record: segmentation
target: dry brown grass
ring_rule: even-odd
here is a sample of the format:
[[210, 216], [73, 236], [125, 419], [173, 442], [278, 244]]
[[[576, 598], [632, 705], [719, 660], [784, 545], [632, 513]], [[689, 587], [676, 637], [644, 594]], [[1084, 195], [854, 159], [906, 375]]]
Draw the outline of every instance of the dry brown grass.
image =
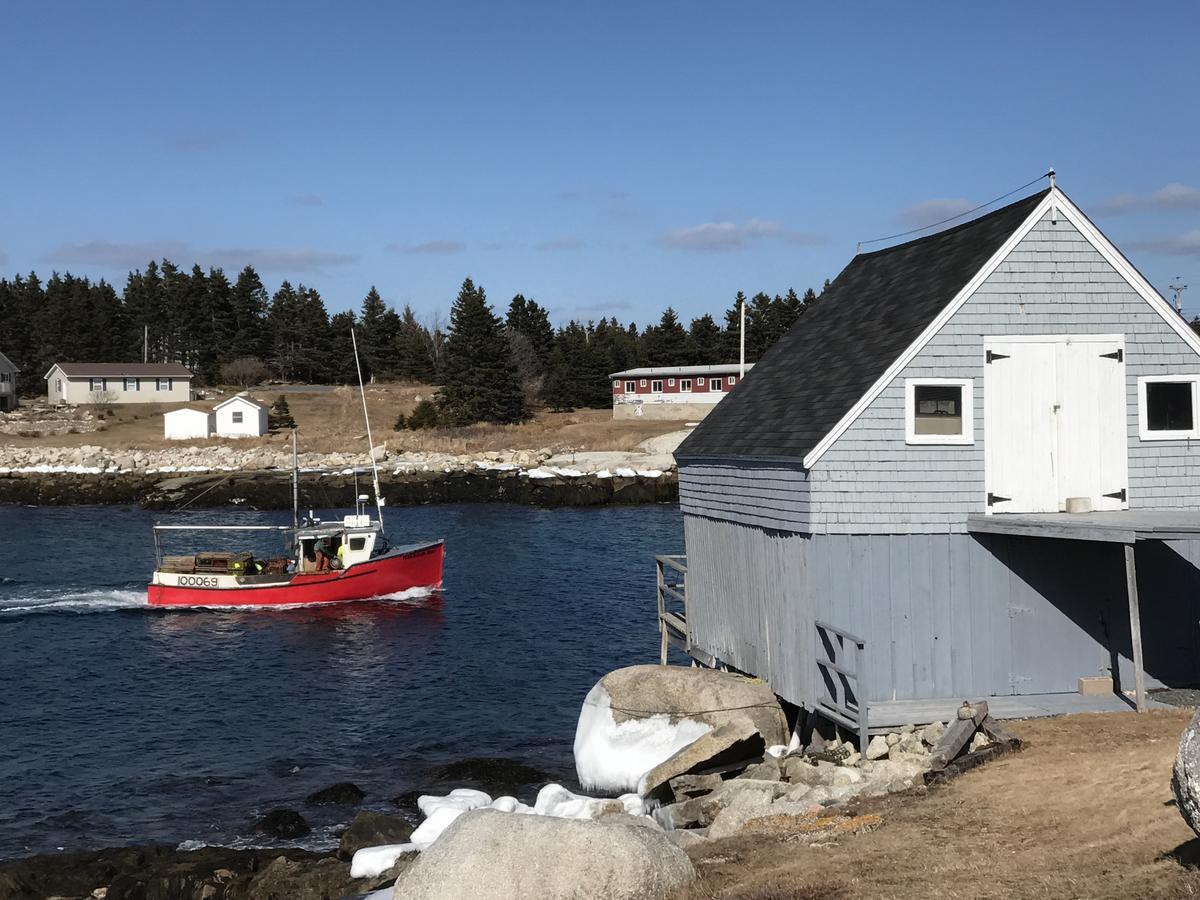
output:
[[[410, 432], [392, 430], [399, 414], [409, 415], [420, 398], [430, 398], [437, 390], [431, 386], [389, 383], [367, 386], [367, 403], [376, 442], [386, 441], [392, 450], [403, 450], [465, 454], [508, 449], [513, 450], [551, 448], [558, 450], [631, 450], [642, 440], [680, 429], [680, 422], [643, 420], [613, 421], [611, 409], [583, 410], [567, 413], [539, 412], [531, 421], [517, 425], [478, 425], [465, 428]], [[113, 449], [157, 449], [195, 444], [207, 447], [225, 443], [238, 447], [287, 445], [291, 437], [286, 434], [268, 435], [261, 439], [194, 441], [164, 441], [162, 413], [181, 405], [145, 404], [108, 407], [101, 432], [39, 436], [0, 435], [0, 445], [61, 447], [90, 445]], [[301, 450], [311, 452], [366, 452], [367, 443], [358, 388], [340, 387], [322, 392], [286, 394], [289, 409], [300, 431]], [[251, 396], [270, 405], [280, 392], [268, 390], [250, 391]], [[222, 396], [188, 405], [208, 408], [236, 392], [229, 388]]]
[[922, 794], [895, 795], [868, 805], [883, 816], [883, 825], [870, 833], [851, 835], [813, 845], [803, 841], [746, 837], [717, 841], [691, 852], [702, 877], [677, 900], [797, 900], [811, 898], [898, 898], [920, 900], [943, 898], [1171, 898], [1200, 896], [1200, 843], [1174, 807], [1169, 784], [1178, 737], [1191, 715], [1184, 711], [1160, 711], [1143, 714], [1090, 714], [1015, 723], [1015, 729], [1029, 744], [1022, 753], [996, 761]]

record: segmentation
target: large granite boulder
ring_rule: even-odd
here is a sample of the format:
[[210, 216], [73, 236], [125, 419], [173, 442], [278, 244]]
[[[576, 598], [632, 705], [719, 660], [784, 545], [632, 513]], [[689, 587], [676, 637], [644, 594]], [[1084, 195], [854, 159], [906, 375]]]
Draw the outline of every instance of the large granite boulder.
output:
[[616, 670], [603, 677], [585, 697], [578, 724], [574, 747], [576, 769], [584, 789], [618, 793], [637, 790], [642, 776], [706, 733], [734, 721], [749, 722], [767, 747], [787, 743], [786, 717], [770, 687], [762, 681], [708, 669], [652, 665], [641, 665]]
[[443, 900], [460, 897], [476, 900], [573, 900], [584, 897], [596, 900], [661, 900], [696, 876], [687, 855], [652, 822], [625, 816], [609, 816], [595, 821], [527, 815], [513, 815], [487, 809], [464, 812], [395, 882], [394, 900]]
[[1171, 785], [1179, 811], [1186, 822], [1196, 833], [1200, 835], [1200, 711], [1182, 733], [1174, 765]]

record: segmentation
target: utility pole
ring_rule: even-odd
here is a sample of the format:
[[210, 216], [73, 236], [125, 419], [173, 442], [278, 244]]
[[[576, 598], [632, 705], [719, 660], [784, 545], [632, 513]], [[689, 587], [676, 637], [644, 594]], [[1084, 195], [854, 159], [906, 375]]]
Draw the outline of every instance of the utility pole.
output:
[[1177, 313], [1182, 316], [1183, 315], [1181, 295], [1188, 287], [1188, 285], [1180, 283], [1181, 276], [1176, 276], [1176, 284], [1172, 284], [1167, 287], [1174, 292], [1174, 305]]
[[740, 303], [740, 352], [739, 375], [739, 383], [744, 379], [745, 371], [745, 299], [743, 298]]
[[143, 363], [148, 363], [148, 324], [144, 326], [143, 355]]

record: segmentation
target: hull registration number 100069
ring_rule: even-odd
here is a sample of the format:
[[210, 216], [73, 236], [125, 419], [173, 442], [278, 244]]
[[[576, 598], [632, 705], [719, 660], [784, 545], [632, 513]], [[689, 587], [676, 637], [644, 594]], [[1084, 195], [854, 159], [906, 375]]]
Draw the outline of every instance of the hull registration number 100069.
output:
[[179, 586], [200, 587], [215, 588], [219, 586], [219, 581], [217, 577], [213, 576], [179, 576], [178, 581]]

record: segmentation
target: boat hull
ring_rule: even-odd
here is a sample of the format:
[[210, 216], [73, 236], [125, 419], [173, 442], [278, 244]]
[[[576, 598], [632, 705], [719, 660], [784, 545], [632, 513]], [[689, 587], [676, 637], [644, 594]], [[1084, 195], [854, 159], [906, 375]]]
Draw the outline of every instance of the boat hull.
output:
[[[225, 584], [225, 579], [193, 577], [175, 578], [176, 583], [161, 583], [158, 572], [147, 591], [147, 605], [159, 607], [261, 607], [340, 603], [380, 597], [418, 588], [440, 589], [442, 583], [444, 542], [438, 541], [413, 547], [399, 548], [342, 570], [294, 575], [285, 582]], [[212, 586], [204, 585], [210, 579]]]

